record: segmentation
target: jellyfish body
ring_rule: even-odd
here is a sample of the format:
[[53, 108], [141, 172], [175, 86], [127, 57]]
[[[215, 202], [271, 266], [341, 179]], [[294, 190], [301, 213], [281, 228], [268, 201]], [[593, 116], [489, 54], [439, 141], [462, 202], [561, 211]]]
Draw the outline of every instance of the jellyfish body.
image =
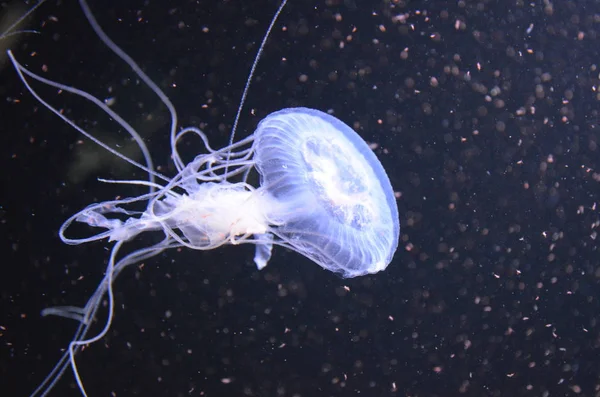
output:
[[[250, 148], [238, 151], [230, 147], [198, 156], [165, 186], [149, 197], [139, 198], [150, 200], [146, 211], [138, 217], [132, 216], [126, 221], [106, 218], [109, 213], [130, 214], [122, 205], [139, 199], [116, 200], [92, 205], [70, 219], [110, 230], [93, 238], [107, 237], [113, 241], [127, 241], [143, 231], [160, 230], [179, 244], [195, 249], [211, 249], [224, 244], [255, 243], [257, 247], [255, 262], [259, 269], [265, 267], [270, 257], [273, 243], [295, 250], [326, 269], [348, 278], [384, 270], [390, 262], [397, 247], [400, 229], [394, 195], [387, 175], [373, 152], [360, 136], [337, 118], [317, 110], [305, 108], [291, 108], [274, 112], [260, 122], [254, 134], [241, 142]], [[246, 181], [248, 172], [253, 168], [260, 174], [260, 186], [254, 187]], [[238, 174], [245, 174], [241, 182], [232, 183], [227, 180]], [[69, 226], [68, 221], [60, 234]], [[76, 244], [82, 240], [69, 240]], [[184, 193], [175, 193], [180, 188]]]
[[336, 118], [320, 111], [306, 108], [291, 108], [272, 113], [261, 121], [255, 133], [255, 157], [256, 167], [261, 176], [261, 188], [278, 203], [268, 213], [271, 225], [271, 232], [294, 249], [324, 268], [347, 277], [352, 277], [377, 272], [386, 268], [392, 258], [398, 244], [399, 226], [395, 197], [388, 178], [381, 164], [363, 139], [348, 126]]

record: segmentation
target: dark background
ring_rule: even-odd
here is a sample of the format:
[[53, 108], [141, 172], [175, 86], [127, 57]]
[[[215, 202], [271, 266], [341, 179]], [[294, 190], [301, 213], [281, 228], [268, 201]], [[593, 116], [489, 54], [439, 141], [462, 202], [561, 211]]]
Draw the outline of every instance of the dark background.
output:
[[[249, 135], [263, 116], [287, 106], [306, 106], [332, 112], [357, 130], [366, 141], [380, 144], [376, 151], [399, 196], [401, 239], [396, 257], [384, 273], [343, 280], [296, 254], [277, 247], [269, 266], [259, 273], [252, 263], [253, 246], [231, 247], [206, 252], [170, 251], [123, 272], [115, 285], [118, 310], [108, 337], [78, 355], [79, 368], [90, 396], [600, 396], [600, 256], [598, 251], [600, 174], [600, 81], [600, 5], [595, 1], [304, 1], [290, 0], [273, 32], [260, 63], [238, 128], [238, 138]], [[41, 309], [55, 305], [84, 305], [101, 278], [111, 244], [102, 242], [74, 247], [61, 244], [56, 232], [65, 219], [90, 203], [141, 193], [145, 190], [99, 183], [96, 178], [145, 178], [144, 174], [105, 153], [38, 104], [23, 86], [4, 55], [0, 53], [0, 244], [0, 395], [27, 396], [44, 378], [69, 342], [77, 324], [71, 320], [40, 316]], [[160, 85], [178, 109], [181, 125], [202, 126], [215, 148], [226, 144], [247, 74], [277, 1], [97, 1], [90, 4], [103, 29]], [[115, 101], [113, 107], [144, 136], [160, 170], [172, 176], [168, 146], [168, 114], [154, 94], [96, 38], [75, 1], [49, 1], [19, 27], [40, 31], [1, 40], [31, 71]], [[34, 84], [41, 95], [87, 130], [135, 159], [140, 157], [126, 133], [95, 107], [77, 97]], [[27, 8], [23, 2], [0, 3], [3, 24]], [[69, 372], [50, 396], [78, 395]], [[202, 149], [199, 143], [190, 141], [183, 150], [188, 159]], [[154, 236], [140, 236], [127, 250], [149, 245]]]

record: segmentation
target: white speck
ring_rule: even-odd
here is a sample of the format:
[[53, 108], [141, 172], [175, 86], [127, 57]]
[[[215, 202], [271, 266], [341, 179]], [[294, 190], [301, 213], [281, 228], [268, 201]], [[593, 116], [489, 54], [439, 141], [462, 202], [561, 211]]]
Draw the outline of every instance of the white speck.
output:
[[534, 25], [532, 22], [527, 29], [526, 32], [528, 34], [530, 34], [531, 33], [534, 27]]

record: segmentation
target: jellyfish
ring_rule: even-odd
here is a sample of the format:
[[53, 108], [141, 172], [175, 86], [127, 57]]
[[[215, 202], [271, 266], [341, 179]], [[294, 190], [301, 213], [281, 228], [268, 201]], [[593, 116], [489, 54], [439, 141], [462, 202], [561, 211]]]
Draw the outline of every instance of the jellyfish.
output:
[[[113, 200], [92, 204], [68, 219], [60, 229], [60, 236], [67, 244], [79, 244], [101, 239], [118, 242], [125, 242], [146, 231], [162, 231], [166, 237], [165, 247], [177, 246], [200, 250], [212, 249], [227, 244], [252, 243], [256, 245], [255, 263], [259, 269], [265, 268], [270, 258], [273, 245], [279, 245], [299, 253], [326, 269], [346, 277], [355, 277], [384, 270], [391, 260], [398, 243], [399, 226], [394, 194], [383, 168], [367, 144], [348, 126], [336, 118], [318, 110], [303, 108], [289, 108], [272, 113], [262, 120], [253, 134], [234, 144], [218, 150], [212, 150], [205, 139], [206, 151], [184, 166], [175, 162], [181, 168], [176, 176], [163, 186], [142, 181], [122, 181], [118, 183], [156, 186], [156, 191], [138, 197]], [[68, 238], [65, 231], [75, 220], [105, 230], [91, 237], [78, 239]], [[128, 210], [126, 205], [142, 200], [149, 202], [142, 213]], [[248, 183], [248, 175], [254, 168], [261, 180], [257, 187]], [[110, 218], [111, 214], [125, 214], [128, 219]], [[229, 182], [239, 174], [241, 181]], [[189, 130], [182, 130], [177, 139]]]
[[[42, 104], [84, 135], [111, 152], [148, 173], [148, 180], [100, 180], [107, 183], [135, 185], [147, 188], [147, 192], [135, 197], [120, 198], [91, 204], [67, 219], [58, 231], [62, 242], [74, 245], [106, 240], [113, 243], [104, 277], [84, 307], [63, 306], [44, 309], [43, 315], [57, 315], [77, 320], [80, 324], [67, 351], [45, 380], [32, 395], [45, 395], [55, 384], [70, 364], [82, 395], [87, 395], [75, 362], [75, 355], [83, 346], [101, 340], [110, 328], [114, 309], [113, 282], [123, 269], [169, 249], [185, 247], [195, 250], [210, 250], [224, 245], [255, 244], [254, 264], [261, 270], [270, 262], [273, 246], [279, 246], [297, 252], [323, 268], [344, 277], [353, 277], [380, 272], [391, 262], [397, 247], [400, 229], [395, 196], [385, 170], [367, 143], [350, 127], [332, 115], [318, 110], [299, 107], [275, 111], [260, 121], [253, 134], [236, 141], [233, 134], [255, 67], [270, 31], [286, 1], [281, 4], [267, 31], [251, 70], [234, 124], [229, 144], [221, 149], [212, 149], [206, 134], [195, 126], [177, 130], [177, 114], [168, 98], [116, 44], [109, 39], [96, 22], [85, 1], [81, 0], [81, 5], [88, 20], [102, 41], [133, 68], [135, 73], [162, 99], [172, 115], [170, 142], [172, 159], [177, 172], [171, 178], [156, 171], [144, 141], [126, 121], [100, 100], [85, 92], [50, 80], [31, 72], [18, 62], [12, 52], [8, 54], [19, 76], [30, 93]], [[79, 96], [97, 105], [131, 134], [144, 154], [145, 164], [138, 163], [106, 145], [69, 120], [36, 93], [27, 80], [31, 79]], [[121, 246], [147, 231], [162, 233], [163, 239], [157, 243], [119, 257]], [[204, 150], [188, 163], [184, 161], [178, 150], [182, 138], [190, 134], [197, 136], [203, 142]], [[90, 326], [105, 296], [108, 303], [108, 317], [102, 330], [89, 337]], [[87, 237], [70, 237], [67, 231], [74, 222], [82, 223], [99, 232]], [[251, 183], [251, 175], [258, 175], [258, 183]]]

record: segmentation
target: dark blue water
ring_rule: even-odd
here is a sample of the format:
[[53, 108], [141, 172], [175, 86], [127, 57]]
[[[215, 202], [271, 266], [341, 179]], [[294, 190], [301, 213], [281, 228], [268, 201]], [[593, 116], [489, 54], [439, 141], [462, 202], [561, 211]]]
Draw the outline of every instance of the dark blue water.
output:
[[[231, 247], [206, 252], [170, 251], [123, 272], [115, 285], [117, 306], [115, 322], [107, 337], [78, 356], [80, 371], [90, 396], [381, 396], [594, 396], [599, 383], [599, 255], [598, 251], [600, 172], [599, 25], [600, 5], [593, 1], [519, 2], [289, 1], [268, 43], [240, 121], [238, 137], [249, 135], [263, 116], [285, 107], [302, 106], [331, 111], [372, 143], [397, 192], [402, 232], [399, 250], [386, 272], [350, 280], [341, 279], [294, 253], [277, 247], [267, 268], [259, 272], [252, 263], [253, 246]], [[144, 178], [143, 174], [100, 150], [40, 106], [25, 89], [4, 57], [0, 54], [0, 233], [2, 245], [0, 288], [0, 389], [3, 396], [24, 396], [31, 392], [50, 370], [75, 331], [73, 320], [39, 316], [45, 306], [85, 303], [102, 276], [110, 245], [102, 242], [78, 247], [62, 246], [56, 232], [66, 218], [92, 202], [141, 193], [139, 189], [101, 184], [96, 178]], [[249, 68], [278, 2], [209, 1], [129, 2], [90, 5], [107, 34], [142, 66], [174, 102], [183, 124], [202, 127], [215, 147], [225, 146]], [[76, 3], [49, 1], [21, 26], [41, 32], [3, 41], [28, 68], [52, 79], [80, 88], [106, 100], [142, 134], [162, 172], [173, 173], [168, 150], [168, 113], [155, 96], [94, 36]], [[39, 93], [80, 125], [132, 157], [140, 158], [125, 132], [93, 106], [76, 97], [36, 84]], [[78, 395], [69, 372], [50, 396]], [[190, 138], [181, 153], [191, 159], [202, 146]], [[127, 251], [149, 245], [155, 238], [147, 235], [129, 245]]]

